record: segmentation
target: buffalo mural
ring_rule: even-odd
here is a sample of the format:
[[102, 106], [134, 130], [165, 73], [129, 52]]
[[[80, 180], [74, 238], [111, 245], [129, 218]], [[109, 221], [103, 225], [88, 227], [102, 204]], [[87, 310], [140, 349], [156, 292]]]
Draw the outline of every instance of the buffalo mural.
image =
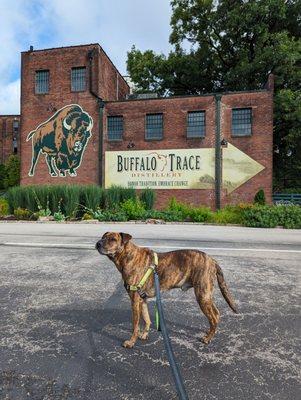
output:
[[27, 141], [32, 140], [32, 162], [28, 176], [34, 176], [36, 165], [38, 161], [40, 153], [45, 154], [45, 159], [49, 170], [49, 174], [53, 177], [60, 176], [65, 177], [67, 171], [72, 178], [77, 175], [76, 170], [80, 166], [85, 148], [92, 133], [93, 122], [92, 117], [77, 104], [72, 104], [64, 107], [59, 110], [51, 117], [46, 121], [42, 123], [34, 130], [29, 133], [27, 137]]

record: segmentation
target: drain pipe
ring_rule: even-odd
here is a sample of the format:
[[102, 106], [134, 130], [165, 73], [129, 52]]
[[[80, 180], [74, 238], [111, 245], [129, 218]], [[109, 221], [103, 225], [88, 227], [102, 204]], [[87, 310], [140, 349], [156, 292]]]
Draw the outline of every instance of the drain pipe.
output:
[[215, 97], [215, 154], [215, 207], [218, 211], [221, 207], [221, 184], [222, 180], [221, 159], [221, 100], [222, 94], [217, 94], [213, 97]]
[[92, 73], [93, 69], [93, 60], [95, 52], [95, 49], [88, 51], [89, 67], [89, 90], [92, 95], [97, 98], [97, 104], [99, 108], [99, 122], [98, 120], [99, 126], [99, 138], [98, 161], [98, 167], [99, 172], [98, 177], [100, 186], [103, 186], [103, 159], [102, 155], [103, 149], [103, 118], [104, 108], [105, 104], [101, 97], [93, 90], [93, 77]]

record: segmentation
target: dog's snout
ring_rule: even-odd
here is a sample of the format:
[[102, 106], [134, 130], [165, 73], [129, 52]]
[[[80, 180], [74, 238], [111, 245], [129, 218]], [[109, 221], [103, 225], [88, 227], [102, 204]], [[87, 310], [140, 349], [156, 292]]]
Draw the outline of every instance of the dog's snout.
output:
[[102, 245], [102, 240], [99, 240], [96, 244], [96, 249], [100, 249]]

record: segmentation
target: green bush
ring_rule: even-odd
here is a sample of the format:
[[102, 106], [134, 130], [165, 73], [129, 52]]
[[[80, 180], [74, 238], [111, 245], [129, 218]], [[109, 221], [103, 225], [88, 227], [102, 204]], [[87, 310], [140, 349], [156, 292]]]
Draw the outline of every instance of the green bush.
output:
[[2, 198], [0, 198], [0, 217], [8, 215], [9, 211], [9, 207], [8, 202], [6, 199]]
[[15, 217], [19, 220], [28, 220], [30, 219], [32, 215], [31, 211], [28, 210], [20, 207], [19, 207], [15, 209], [14, 212]]
[[121, 211], [126, 215], [128, 219], [144, 219], [146, 215], [146, 211], [144, 203], [141, 202], [138, 198], [135, 199], [130, 198], [126, 200], [121, 204]]
[[176, 217], [177, 214], [182, 222], [184, 220], [186, 219], [190, 219], [192, 207], [184, 203], [177, 201], [176, 198], [172, 197], [170, 201], [166, 210], [164, 210], [170, 213], [171, 218], [173, 213]]
[[279, 206], [258, 206], [248, 210], [244, 211], [244, 224], [247, 226], [254, 227], [273, 228], [277, 226], [282, 226], [288, 229], [301, 229], [301, 207], [296, 205], [281, 205]]
[[0, 164], [0, 190], [4, 190], [6, 188], [5, 185], [5, 180], [7, 175], [6, 174], [6, 168], [4, 164]]
[[20, 159], [19, 157], [15, 155], [10, 155], [5, 163], [5, 171], [4, 184], [4, 188], [7, 188], [19, 185], [20, 181]]
[[153, 209], [156, 197], [155, 192], [155, 191], [149, 188], [145, 189], [140, 192], [140, 199], [145, 205], [145, 207], [148, 211], [149, 210]]
[[190, 214], [190, 219], [194, 222], [211, 222], [213, 218], [213, 212], [207, 207], [195, 207], [197, 208], [192, 208]]
[[266, 203], [265, 194], [263, 189], [260, 189], [255, 195], [254, 199], [254, 203], [260, 205], [265, 205]]
[[113, 185], [105, 191], [105, 208], [113, 210], [117, 208], [120, 204], [129, 199], [135, 200], [136, 198], [136, 193], [135, 189], [131, 188], [125, 188], [118, 186]]
[[80, 187], [80, 202], [81, 206], [85, 207], [91, 210], [95, 210], [98, 208], [104, 208], [105, 204], [105, 190], [99, 186], [95, 185], [85, 185]]

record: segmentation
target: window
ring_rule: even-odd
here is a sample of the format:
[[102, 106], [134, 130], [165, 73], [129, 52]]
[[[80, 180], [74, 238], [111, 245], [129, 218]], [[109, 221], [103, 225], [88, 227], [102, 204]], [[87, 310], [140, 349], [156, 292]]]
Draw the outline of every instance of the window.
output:
[[35, 78], [35, 93], [38, 94], [44, 94], [49, 93], [49, 70], [38, 70], [40, 71], [36, 71]]
[[71, 91], [85, 91], [86, 89], [86, 67], [76, 67], [71, 69]]
[[19, 130], [19, 121], [17, 120], [13, 120], [13, 133], [17, 135]]
[[190, 138], [200, 138], [205, 137], [205, 111], [191, 111], [193, 112], [188, 112], [187, 117], [187, 137]]
[[13, 153], [16, 154], [18, 153], [18, 144], [17, 139], [15, 136], [13, 139]]
[[163, 138], [163, 114], [159, 113], [161, 114], [147, 114], [146, 117], [146, 128], [145, 135], [146, 139], [151, 140], [159, 140]]
[[108, 116], [107, 119], [107, 126], [108, 140], [113, 140], [111, 141], [118, 140], [122, 140], [123, 132], [123, 116]]
[[232, 112], [232, 135], [235, 136], [247, 136], [251, 135], [252, 131], [252, 109], [250, 108], [241, 108], [237, 109], [233, 109]]

